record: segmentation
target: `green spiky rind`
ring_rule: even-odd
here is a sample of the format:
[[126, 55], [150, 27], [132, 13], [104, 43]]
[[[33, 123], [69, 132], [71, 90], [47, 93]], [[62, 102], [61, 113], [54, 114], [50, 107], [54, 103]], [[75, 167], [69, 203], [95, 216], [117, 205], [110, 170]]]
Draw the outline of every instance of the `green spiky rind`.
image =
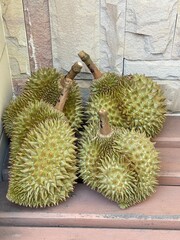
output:
[[82, 136], [79, 142], [79, 159], [80, 159], [79, 163], [80, 175], [85, 183], [93, 189], [95, 189], [96, 184], [95, 181], [96, 178], [98, 173], [97, 166], [98, 162], [97, 160], [99, 157], [99, 147], [96, 141], [95, 140], [96, 133], [97, 131], [97, 127], [94, 125], [90, 125], [88, 126], [89, 127], [85, 126], [85, 130], [83, 131]]
[[14, 123], [14, 128], [12, 134], [12, 139], [10, 147], [10, 163], [13, 163], [20, 148], [20, 147], [28, 132], [32, 129], [38, 124], [46, 120], [47, 119], [60, 119], [63, 121], [67, 121], [67, 120], [62, 112], [60, 112], [52, 107], [53, 106], [43, 101], [38, 101], [36, 100], [23, 109], [23, 111], [15, 118]]
[[98, 109], [103, 109], [108, 112], [108, 116], [110, 124], [113, 126], [120, 127], [124, 126], [125, 127], [124, 119], [121, 118], [121, 112], [119, 109], [119, 103], [117, 99], [116, 102], [112, 96], [107, 94], [102, 93], [98, 95], [91, 96], [89, 103], [87, 105], [87, 115], [88, 123], [98, 123], [99, 121], [98, 114], [96, 113], [100, 110]]
[[33, 95], [34, 94], [30, 91], [26, 92], [25, 91], [22, 95], [18, 96], [15, 100], [11, 100], [9, 104], [5, 110], [2, 117], [4, 129], [8, 137], [11, 138], [13, 129], [14, 121], [14, 120], [24, 107], [30, 102]]
[[[18, 114], [22, 111], [24, 107], [26, 107], [28, 103], [37, 100], [42, 100], [53, 105], [55, 105], [62, 91], [62, 87], [59, 83], [60, 79], [64, 78], [64, 74], [58, 73], [54, 68], [42, 68], [36, 72], [31, 76], [27, 82], [23, 93], [14, 100], [10, 102], [10, 103], [4, 112], [3, 117], [3, 123], [5, 131], [7, 136], [11, 138], [12, 134], [14, 120]], [[74, 82], [69, 94], [69, 98], [65, 105], [65, 114], [69, 120], [72, 127], [76, 130], [79, 128], [82, 120], [82, 109], [81, 96], [80, 91], [78, 85]]]
[[79, 86], [78, 85], [74, 80], [73, 83], [69, 93], [68, 98], [65, 104], [64, 110], [63, 111], [65, 115], [69, 121], [70, 124], [72, 128], [76, 130], [79, 128], [80, 128], [83, 118], [83, 111], [81, 95]]
[[[62, 87], [60, 84], [60, 80], [66, 77], [62, 74], [57, 72], [56, 69], [52, 68], [42, 68], [32, 75], [32, 76], [27, 83], [25, 90], [36, 92], [42, 96], [41, 99], [54, 105], [55, 105], [62, 91]], [[71, 126], [75, 129], [77, 130], [80, 126], [82, 121], [82, 103], [80, 90], [77, 83], [74, 80], [71, 88], [63, 111], [65, 115], [69, 121]]]
[[136, 204], [144, 200], [155, 192], [157, 184], [157, 178], [159, 170], [159, 165], [158, 152], [155, 150], [154, 145], [144, 133], [137, 132], [133, 129], [130, 131], [127, 129], [122, 128], [114, 129], [113, 134], [108, 137], [104, 137], [98, 133], [98, 127], [91, 124], [86, 127], [80, 145], [79, 157], [80, 159], [80, 174], [84, 182], [92, 188], [101, 193], [108, 198], [118, 203], [121, 208], [126, 208]]
[[159, 162], [158, 153], [150, 139], [146, 137], [145, 133], [136, 132], [134, 128], [130, 131], [123, 129], [122, 128], [121, 133], [117, 139], [117, 143], [119, 148], [126, 152], [127, 155], [128, 153], [129, 158], [133, 164], [134, 168], [134, 170], [137, 174], [138, 178], [137, 179], [137, 184], [136, 201], [133, 202], [132, 205], [136, 203], [140, 202], [144, 200], [155, 192], [157, 184], [157, 178], [159, 171]]
[[112, 96], [116, 96], [117, 89], [119, 86], [121, 79], [121, 77], [114, 73], [112, 73], [108, 72], [108, 73], [103, 74], [101, 78], [94, 80], [92, 85], [91, 88], [91, 96], [96, 95], [101, 95], [102, 93], [106, 95], [106, 94]]
[[67, 123], [58, 119], [50, 119], [38, 125], [29, 132], [23, 143], [14, 163], [10, 169], [10, 175], [9, 186], [7, 194], [7, 197], [10, 201], [20, 205], [31, 207], [43, 207], [56, 205], [68, 198], [73, 190], [76, 178], [76, 173], [77, 169], [76, 164], [76, 155], [74, 143], [75, 140], [73, 131]]
[[123, 77], [119, 77], [115, 75], [109, 73], [104, 75], [99, 79], [94, 81], [91, 88], [91, 94], [90, 101], [87, 108], [87, 117], [89, 122], [98, 122], [97, 114], [96, 114], [99, 109], [103, 108], [108, 111], [109, 115], [109, 120], [111, 124], [116, 127], [122, 127], [131, 129], [134, 128], [141, 132], [145, 131], [147, 136], [153, 137], [158, 134], [162, 127], [165, 120], [166, 106], [165, 101], [165, 97], [163, 96], [163, 92], [159, 85], [150, 78], [143, 75], [139, 75], [137, 74]]
[[11, 101], [8, 106], [4, 112], [3, 117], [3, 123], [5, 131], [8, 137], [10, 138], [12, 137], [12, 133], [14, 120], [16, 117], [23, 109], [28, 103], [33, 101], [36, 100], [41, 100], [41, 99], [50, 104], [55, 105], [60, 95], [61, 90], [59, 86], [59, 80], [64, 77], [64, 75], [57, 72], [56, 69], [52, 68], [43, 68], [32, 74], [32, 75], [26, 83], [23, 93], [14, 100]]
[[166, 109], [165, 98], [162, 90], [159, 85], [150, 78], [143, 75], [134, 74], [136, 75], [125, 76], [121, 82], [119, 92], [119, 97], [121, 116], [124, 120], [125, 124], [128, 125], [129, 129], [135, 128], [141, 132], [146, 132], [146, 135], [152, 137], [158, 134], [161, 129], [162, 129], [165, 118]]
[[50, 104], [55, 105], [57, 102], [60, 95], [60, 80], [64, 78], [64, 76], [62, 73], [56, 72], [58, 71], [54, 68], [42, 68], [40, 69], [32, 74], [32, 75], [26, 83], [26, 85], [24, 91], [29, 91], [33, 92], [33, 95], [36, 95], [36, 99], [39, 100], [41, 99]]
[[98, 172], [99, 172], [98, 176], [97, 185], [97, 191], [101, 193], [107, 198], [116, 202], [120, 205], [121, 208], [126, 208], [124, 207], [128, 205], [128, 206], [136, 201], [137, 183], [137, 174], [134, 169], [134, 165], [133, 163], [129, 161], [129, 159], [126, 154], [120, 153], [122, 154], [113, 154], [110, 156], [106, 157], [101, 160], [100, 165], [98, 168]]
[[137, 178], [136, 173], [133, 165], [129, 160], [126, 153], [123, 153], [121, 149], [119, 151], [116, 141], [117, 136], [118, 138], [118, 131], [113, 132], [110, 137], [104, 137], [97, 132], [97, 128], [93, 125], [89, 125], [86, 129], [81, 140], [81, 145], [79, 155], [80, 160], [79, 165], [80, 171], [80, 175], [85, 183], [93, 189], [94, 189], [101, 193], [106, 197], [121, 204], [123, 207], [125, 202], [126, 204], [133, 200], [134, 200]]

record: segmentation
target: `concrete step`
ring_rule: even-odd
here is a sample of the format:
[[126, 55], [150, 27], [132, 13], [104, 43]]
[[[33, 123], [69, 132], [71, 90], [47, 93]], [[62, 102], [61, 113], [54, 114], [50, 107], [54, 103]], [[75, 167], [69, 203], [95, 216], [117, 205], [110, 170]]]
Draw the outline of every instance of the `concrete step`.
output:
[[180, 185], [180, 148], [158, 148], [160, 160], [160, 167], [159, 180], [159, 184], [162, 185]]
[[164, 126], [162, 130], [158, 136], [153, 139], [156, 143], [156, 147], [161, 148], [163, 147], [168, 148], [179, 148], [180, 146], [180, 117], [178, 116], [167, 116]]
[[117, 240], [121, 239], [126, 240], [157, 240], [155, 239], [162, 240], [180, 240], [180, 231], [164, 230], [154, 230], [132, 229], [109, 229], [87, 228], [56, 228], [48, 227], [50, 228], [45, 227], [41, 228], [37, 227], [0, 227], [0, 232], [1, 240], [32, 240], [36, 239], [41, 240], [93, 240], [91, 239], [98, 240]]
[[180, 209], [179, 205], [180, 199], [180, 187], [176, 186], [160, 186], [157, 188], [157, 192], [145, 201], [125, 210], [120, 210], [116, 203], [112, 202], [83, 184], [78, 184], [71, 198], [57, 206], [43, 209], [33, 209], [19, 206], [12, 203], [6, 199], [7, 183], [3, 182], [0, 185], [0, 226], [14, 226], [45, 227], [74, 227], [85, 228], [83, 227], [92, 228], [106, 228], [151, 229], [176, 230], [180, 230]]

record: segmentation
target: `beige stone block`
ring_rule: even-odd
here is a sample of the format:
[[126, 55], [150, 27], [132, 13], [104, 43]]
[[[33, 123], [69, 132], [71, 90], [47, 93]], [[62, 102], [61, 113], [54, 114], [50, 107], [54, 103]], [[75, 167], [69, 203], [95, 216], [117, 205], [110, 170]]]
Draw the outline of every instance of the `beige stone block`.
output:
[[173, 113], [180, 113], [180, 82], [176, 81], [157, 81], [159, 85], [160, 85], [164, 92], [164, 94], [166, 98], [167, 110]]
[[[6, 44], [3, 44], [3, 50], [0, 56], [0, 96], [0, 136], [2, 132], [2, 120], [1, 118], [4, 110], [12, 96], [12, 88], [11, 75], [9, 65], [9, 61], [8, 57]], [[0, 10], [0, 30], [1, 34], [0, 35], [0, 43], [5, 43], [4, 31], [2, 23], [3, 22], [1, 12], [1, 7]]]
[[176, 26], [174, 34], [174, 39], [172, 51], [172, 59], [180, 59], [180, 10], [178, 16], [177, 14], [176, 22]]
[[17, 76], [23, 74], [30, 74], [29, 61], [26, 33], [24, 21], [24, 15], [23, 10], [22, 1], [4, 0], [0, 0], [0, 2], [2, 6], [2, 11], [5, 29], [6, 36], [8, 47], [8, 51], [10, 59], [10, 63], [13, 76]]
[[127, 0], [126, 26], [125, 58], [129, 60], [155, 60], [171, 59], [172, 50], [174, 39], [174, 34], [176, 26], [176, 21], [178, 9], [178, 0], [150, 0]]
[[[68, 70], [74, 62], [79, 60], [77, 55], [79, 51], [84, 50], [90, 54], [97, 64], [99, 63], [99, 34], [100, 30], [99, 23], [100, 19], [99, 15], [100, 1], [92, 0], [93, 1], [75, 0], [70, 1], [62, 0], [53, 0], [49, 1], [50, 7], [51, 29], [52, 33], [52, 40], [53, 62], [55, 67], [59, 69], [63, 69]], [[82, 70], [89, 72], [86, 67]]]
[[129, 74], [133, 74], [137, 73], [140, 74], [144, 74], [153, 78], [153, 79], [164, 80], [180, 80], [180, 60], [159, 61], [133, 61], [125, 60], [124, 63], [124, 73], [125, 75]]
[[117, 1], [109, 0], [102, 0], [101, 2], [100, 15], [101, 16], [100, 21], [100, 64], [101, 68], [105, 71], [114, 71], [118, 73], [122, 74], [123, 70], [124, 45], [125, 39], [125, 24], [126, 4], [126, 0], [115, 0]]

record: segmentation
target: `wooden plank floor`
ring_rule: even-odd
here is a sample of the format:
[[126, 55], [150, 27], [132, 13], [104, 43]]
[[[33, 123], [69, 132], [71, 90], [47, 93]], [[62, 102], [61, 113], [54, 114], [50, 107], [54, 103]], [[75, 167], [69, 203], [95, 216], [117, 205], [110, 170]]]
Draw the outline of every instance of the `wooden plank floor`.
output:
[[[46, 239], [50, 240], [59, 239], [79, 239], [88, 240], [93, 238], [100, 240], [112, 239], [135, 240], [148, 239], [146, 240], [156, 239], [160, 240], [173, 239], [173, 240], [180, 239], [180, 147], [180, 117], [168, 117], [162, 133], [153, 140], [156, 141], [156, 147], [160, 153], [161, 165], [161, 170], [159, 176], [159, 184], [156, 193], [144, 202], [125, 210], [120, 210], [116, 203], [110, 201], [88, 187], [82, 184], [77, 184], [74, 192], [71, 197], [66, 202], [54, 207], [42, 209], [32, 209], [23, 207], [10, 203], [5, 197], [7, 190], [7, 181], [0, 183], [0, 240], [22, 239], [26, 240], [33, 239]], [[7, 175], [7, 169], [4, 174]]]

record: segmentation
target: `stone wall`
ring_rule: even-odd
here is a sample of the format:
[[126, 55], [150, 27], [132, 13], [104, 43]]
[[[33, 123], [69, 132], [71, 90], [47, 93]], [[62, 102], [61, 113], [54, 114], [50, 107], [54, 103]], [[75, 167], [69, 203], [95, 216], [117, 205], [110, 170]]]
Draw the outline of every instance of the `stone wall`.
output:
[[2, 124], [2, 120], [1, 118], [4, 110], [8, 104], [12, 96], [12, 87], [11, 74], [9, 65], [9, 60], [7, 50], [7, 44], [5, 38], [3, 22], [1, 11], [1, 5], [0, 7], [0, 182], [2, 179], [2, 170], [1, 172], [4, 162], [5, 164], [5, 157], [7, 153], [7, 148], [8, 142], [3, 130]]
[[2, 15], [4, 23], [7, 44], [8, 48], [10, 63], [13, 78], [20, 78], [30, 74], [29, 60], [27, 42], [26, 32], [25, 28], [24, 19], [24, 15], [23, 10], [22, 1], [7, 0], [0, 0], [0, 1], [2, 8]]
[[[3, 16], [6, 29], [12, 73], [14, 78], [15, 87], [25, 81], [26, 75], [40, 67], [47, 66], [53, 66], [62, 71], [68, 71], [70, 67], [75, 61], [79, 60], [77, 53], [82, 50], [87, 51], [92, 57], [102, 71], [114, 71], [120, 74], [141, 73], [150, 76], [160, 84], [164, 90], [167, 100], [168, 110], [172, 112], [180, 112], [180, 18], [180, 0], [104, 0], [98, 1], [94, 0], [90, 1], [78, 0], [38, 0], [40, 1], [30, 0], [17, 1], [9, 0], [0, 0], [3, 7]], [[85, 80], [79, 80], [80, 86], [85, 89], [90, 85], [91, 76], [86, 67], [83, 67], [83, 74], [78, 77]], [[19, 79], [25, 79], [20, 82]]]

